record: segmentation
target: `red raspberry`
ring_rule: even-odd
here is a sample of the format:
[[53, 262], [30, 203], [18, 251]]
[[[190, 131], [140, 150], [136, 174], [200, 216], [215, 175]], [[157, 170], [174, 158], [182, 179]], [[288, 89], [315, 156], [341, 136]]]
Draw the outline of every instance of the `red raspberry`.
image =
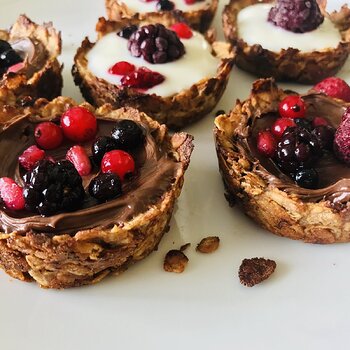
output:
[[192, 37], [193, 35], [191, 28], [186, 24], [182, 22], [174, 24], [169, 28], [171, 29], [177, 34], [179, 38], [188, 39]]
[[273, 135], [279, 138], [283, 135], [284, 131], [289, 127], [291, 127], [296, 126], [296, 125], [293, 119], [285, 118], [278, 118], [273, 125], [271, 129]]
[[348, 165], [350, 165], [350, 106], [344, 114], [341, 122], [336, 131], [334, 139], [334, 151], [337, 157]]
[[23, 189], [12, 179], [7, 177], [3, 177], [1, 178], [0, 179], [0, 194], [1, 198], [5, 204], [8, 209], [16, 210], [20, 210], [24, 209], [25, 203], [25, 201], [23, 195]]
[[268, 157], [274, 157], [276, 150], [277, 143], [274, 137], [271, 132], [266, 130], [267, 131], [261, 131], [258, 133], [257, 142], [257, 148], [260, 153]]
[[122, 86], [135, 88], [142, 89], [148, 89], [163, 82], [165, 79], [163, 75], [157, 72], [151, 71], [145, 67], [141, 67], [129, 74], [122, 77], [121, 82]]
[[103, 173], [112, 172], [118, 175], [122, 182], [124, 179], [125, 175], [129, 174], [134, 172], [135, 168], [135, 164], [132, 156], [128, 153], [124, 151], [120, 150], [113, 150], [104, 154], [101, 163], [101, 170]]
[[300, 96], [296, 95], [290, 95], [285, 98], [280, 102], [279, 107], [279, 112], [281, 116], [281, 117], [294, 119], [297, 118], [301, 118], [305, 117], [305, 113], [306, 109], [305, 103]]
[[329, 124], [329, 123], [325, 118], [321, 117], [315, 117], [312, 122], [313, 127], [324, 125], [324, 126], [328, 126]]
[[83, 107], [78, 106], [69, 108], [61, 117], [61, 125], [64, 135], [70, 140], [77, 142], [84, 142], [92, 140], [95, 136], [97, 132], [97, 121], [94, 115], [90, 111]]
[[68, 160], [72, 163], [78, 172], [80, 176], [85, 176], [89, 174], [90, 174], [92, 168], [90, 160], [84, 148], [85, 147], [83, 147], [79, 145], [74, 145], [76, 146], [73, 146], [67, 151], [66, 158]]
[[315, 86], [311, 89], [316, 91], [321, 92], [331, 97], [341, 99], [347, 102], [350, 102], [350, 86], [343, 80], [337, 77], [330, 77], [323, 80], [319, 83], [315, 85]]
[[18, 160], [22, 167], [27, 170], [31, 170], [38, 161], [44, 159], [45, 157], [45, 151], [44, 151], [40, 149], [35, 145], [29, 147], [19, 156]]
[[34, 134], [36, 142], [40, 147], [47, 150], [54, 149], [61, 145], [61, 144], [63, 140], [63, 135], [62, 130], [59, 126], [52, 122], [43, 122], [39, 124], [38, 124], [35, 129]]
[[110, 67], [108, 71], [110, 74], [119, 75], [126, 75], [131, 73], [135, 70], [135, 66], [125, 61], [121, 61], [116, 63], [111, 67]]

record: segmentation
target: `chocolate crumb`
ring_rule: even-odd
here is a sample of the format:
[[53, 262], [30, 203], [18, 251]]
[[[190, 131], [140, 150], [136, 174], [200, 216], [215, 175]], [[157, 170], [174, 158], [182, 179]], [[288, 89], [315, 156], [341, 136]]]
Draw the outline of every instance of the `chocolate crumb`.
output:
[[163, 267], [165, 271], [169, 272], [182, 273], [185, 269], [189, 260], [185, 254], [182, 251], [178, 250], [170, 250], [166, 255], [164, 261]]
[[220, 241], [219, 237], [215, 236], [208, 236], [210, 237], [203, 238], [198, 245], [197, 244], [196, 250], [202, 253], [211, 253], [217, 250], [219, 246]]
[[257, 258], [245, 259], [243, 260], [241, 265], [239, 269], [239, 276], [241, 284], [242, 284], [248, 287], [252, 287], [257, 284], [260, 283], [269, 277], [274, 271], [276, 267], [276, 262], [272, 260], [263, 258], [259, 258], [255, 257]]
[[180, 251], [183, 252], [184, 251], [191, 246], [191, 243], [187, 243], [185, 244], [180, 247]]

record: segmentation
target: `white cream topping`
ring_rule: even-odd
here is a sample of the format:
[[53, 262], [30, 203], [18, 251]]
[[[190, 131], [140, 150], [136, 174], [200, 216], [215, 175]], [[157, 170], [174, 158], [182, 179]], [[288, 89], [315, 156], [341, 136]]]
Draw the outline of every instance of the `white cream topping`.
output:
[[[150, 12], [156, 12], [158, 11], [156, 7], [158, 1], [150, 1], [148, 2], [140, 0], [126, 0], [119, 2], [126, 4], [128, 8], [135, 12], [143, 13]], [[190, 11], [199, 10], [205, 8], [211, 4], [211, 0], [205, 0], [196, 2], [193, 4], [186, 4], [184, 0], [171, 0], [175, 5], [175, 9], [177, 9], [186, 12]]]
[[238, 27], [239, 37], [245, 41], [249, 45], [260, 44], [263, 48], [271, 51], [278, 52], [282, 49], [295, 48], [303, 52], [309, 52], [317, 50], [323, 50], [329, 48], [336, 48], [341, 40], [340, 33], [329, 19], [325, 18], [323, 23], [319, 27], [312, 31], [304, 33], [296, 33], [288, 31], [273, 24], [267, 20], [269, 12], [273, 4], [256, 4], [242, 9], [238, 14], [237, 23]]
[[120, 61], [126, 61], [133, 64], [137, 67], [145, 66], [151, 70], [162, 74], [165, 78], [164, 82], [145, 91], [148, 94], [156, 94], [163, 97], [170, 96], [183, 90], [189, 88], [194, 84], [205, 78], [215, 77], [220, 60], [211, 54], [211, 46], [199, 32], [193, 32], [193, 36], [189, 39], [181, 39], [185, 47], [186, 52], [180, 59], [170, 62], [162, 64], [152, 64], [146, 61], [141, 57], [132, 57], [127, 47], [127, 40], [118, 36], [116, 33], [110, 33], [99, 40], [87, 54], [88, 64], [88, 69], [96, 76], [116, 85], [120, 85], [121, 76], [108, 73], [108, 69], [116, 63]]

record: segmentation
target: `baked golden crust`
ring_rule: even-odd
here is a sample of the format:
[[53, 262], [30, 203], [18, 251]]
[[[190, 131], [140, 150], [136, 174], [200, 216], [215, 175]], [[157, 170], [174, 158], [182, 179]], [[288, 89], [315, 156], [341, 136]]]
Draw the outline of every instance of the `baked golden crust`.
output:
[[[173, 129], [179, 129], [201, 118], [211, 111], [218, 102], [226, 87], [229, 77], [230, 72], [234, 62], [234, 53], [230, 44], [214, 41], [214, 37], [212, 31], [208, 35], [208, 39], [212, 44], [213, 54], [221, 60], [218, 67], [216, 76], [208, 79], [203, 79], [189, 88], [169, 97], [161, 97], [157, 95], [142, 94], [134, 89], [113, 85], [102, 79], [96, 77], [87, 69], [87, 64], [86, 53], [95, 45], [86, 38], [77, 52], [74, 59], [74, 64], [72, 71], [76, 85], [78, 85], [85, 99], [93, 105], [100, 106], [106, 103], [110, 103], [116, 108], [123, 106], [130, 106], [143, 111], [155, 118], [158, 122], [163, 123]], [[100, 18], [97, 24], [97, 30], [99, 38], [111, 32], [120, 30], [127, 25], [134, 24], [142, 25], [148, 23], [161, 23], [168, 27], [177, 21], [173, 18], [162, 17], [158, 14], [147, 15], [147, 20], [141, 21], [137, 18], [127, 19], [123, 19], [119, 21], [107, 21], [103, 18]]]
[[[162, 17], [172, 17], [179, 21], [185, 22], [189, 24], [192, 28], [201, 32], [205, 32], [209, 27], [215, 15], [218, 5], [218, 0], [212, 0], [210, 5], [202, 9], [193, 11], [184, 12], [179, 10], [158, 12], [152, 12], [151, 16], [155, 15]], [[151, 13], [136, 13], [131, 10], [128, 7], [125, 2], [118, 0], [105, 0], [105, 4], [108, 18], [113, 21], [118, 21], [124, 18], [129, 18], [135, 16], [140, 18], [140, 20], [145, 20]]]
[[4, 30], [0, 30], [0, 39], [13, 41], [25, 38], [29, 38], [39, 44], [44, 48], [46, 56], [43, 63], [30, 74], [25, 70], [17, 73], [9, 73], [5, 74], [0, 81], [0, 94], [14, 93], [13, 94], [19, 102], [24, 97], [30, 96], [35, 99], [40, 97], [52, 99], [60, 95], [63, 83], [61, 74], [63, 66], [58, 62], [57, 57], [61, 52], [61, 34], [54, 29], [51, 22], [41, 25], [37, 25], [24, 15], [20, 15], [9, 31]]
[[270, 3], [272, 0], [230, 0], [229, 4], [225, 6], [222, 19], [224, 33], [227, 40], [237, 47], [237, 66], [259, 77], [273, 77], [277, 80], [282, 81], [292, 81], [305, 84], [313, 84], [322, 80], [327, 77], [335, 75], [344, 64], [350, 52], [350, 21], [349, 10], [346, 5], [338, 12], [328, 16], [340, 31], [342, 39], [337, 48], [330, 48], [320, 51], [314, 51], [309, 53], [301, 52], [295, 48], [289, 48], [279, 52], [275, 52], [262, 48], [261, 45], [254, 45], [250, 46], [239, 37], [237, 23], [237, 16], [239, 11], [248, 6], [258, 3]]
[[[135, 120], [147, 125], [158, 146], [163, 146], [179, 166], [176, 171], [173, 181], [158, 200], [141, 213], [137, 214], [130, 220], [121, 222], [116, 216], [113, 228], [101, 228], [93, 227], [79, 231], [74, 234], [52, 234], [29, 231], [25, 232], [0, 233], [0, 267], [13, 277], [25, 281], [35, 280], [41, 286], [47, 288], [64, 288], [96, 283], [111, 273], [119, 273], [125, 270], [132, 264], [142, 259], [155, 250], [164, 233], [169, 229], [169, 223], [176, 198], [180, 195], [181, 188], [183, 184], [185, 171], [188, 167], [193, 146], [191, 136], [185, 133], [176, 133], [170, 137], [165, 126], [159, 124], [143, 113], [131, 108], [122, 108], [114, 111], [111, 105], [105, 105], [95, 110], [91, 105], [83, 102], [82, 106], [91, 110], [100, 119], [106, 118], [113, 119], [127, 118]], [[68, 108], [76, 104], [72, 99], [59, 97], [51, 102], [41, 99], [37, 100], [33, 107], [22, 108], [18, 113], [29, 115], [39, 115], [46, 119], [50, 119], [59, 116]]]
[[216, 118], [214, 132], [219, 166], [227, 194], [227, 200], [236, 202], [242, 206], [245, 213], [265, 228], [278, 235], [307, 242], [318, 243], [350, 242], [350, 225], [349, 216], [350, 206], [347, 202], [340, 208], [332, 207], [326, 198], [322, 198], [316, 201], [309, 201], [297, 193], [285, 190], [273, 182], [273, 177], [263, 176], [262, 167], [258, 159], [253, 156], [242, 144], [242, 140], [246, 140], [250, 134], [250, 126], [255, 118], [259, 118], [263, 114], [278, 111], [278, 103], [286, 96], [283, 91], [278, 89], [273, 79], [260, 79], [254, 83], [250, 98], [243, 102], [237, 101], [236, 105], [229, 115], [221, 115]]

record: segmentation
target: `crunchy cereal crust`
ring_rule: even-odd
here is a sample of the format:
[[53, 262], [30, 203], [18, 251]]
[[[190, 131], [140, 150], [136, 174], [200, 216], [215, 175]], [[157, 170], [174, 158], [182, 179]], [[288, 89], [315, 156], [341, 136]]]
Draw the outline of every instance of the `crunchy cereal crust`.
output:
[[31, 77], [27, 78], [25, 74], [21, 74], [9, 73], [4, 75], [0, 82], [0, 94], [14, 93], [13, 94], [19, 102], [24, 97], [30, 96], [35, 99], [40, 97], [52, 99], [60, 95], [62, 88], [63, 82], [61, 73], [63, 66], [58, 62], [57, 57], [61, 52], [61, 35], [53, 27], [51, 22], [40, 25], [33, 22], [25, 15], [21, 15], [13, 25], [9, 31], [4, 30], [0, 30], [0, 39], [7, 40], [11, 40], [29, 37], [37, 41], [41, 42], [47, 51], [48, 57], [42, 68], [34, 73]]
[[[104, 80], [96, 77], [88, 70], [87, 65], [86, 53], [95, 45], [86, 38], [77, 52], [74, 59], [74, 64], [72, 71], [76, 85], [78, 85], [85, 99], [92, 104], [96, 106], [100, 106], [106, 103], [110, 103], [116, 108], [123, 106], [130, 106], [141, 110], [155, 118], [158, 122], [163, 123], [173, 129], [179, 129], [201, 118], [211, 111], [218, 102], [226, 87], [234, 60], [234, 53], [230, 44], [221, 42], [214, 41], [213, 32], [208, 32], [208, 40], [212, 43], [213, 53], [221, 59], [216, 76], [208, 79], [203, 79], [189, 88], [169, 97], [159, 97], [161, 96], [138, 93], [135, 89], [122, 87], [111, 84]], [[97, 30], [99, 38], [113, 31], [117, 31], [126, 26], [132, 24], [160, 23], [169, 26], [177, 21], [173, 18], [164, 18], [157, 15], [147, 16], [147, 20], [141, 21], [135, 18], [131, 19], [125, 19], [118, 21], [108, 21], [101, 17], [97, 24]]]
[[[218, 0], [212, 0], [210, 5], [205, 8], [200, 10], [184, 12], [179, 10], [159, 12], [152, 12], [150, 16], [168, 17], [172, 17], [178, 19], [176, 20], [188, 23], [192, 28], [201, 32], [205, 32], [209, 27], [215, 15], [218, 5]], [[151, 13], [136, 13], [129, 9], [126, 3], [118, 0], [105, 0], [105, 4], [107, 15], [110, 20], [117, 21], [121, 20], [123, 18], [129, 18], [135, 16], [140, 18], [140, 20], [145, 20]]]
[[282, 81], [292, 81], [305, 84], [313, 84], [322, 80], [327, 77], [335, 75], [344, 64], [350, 52], [350, 18], [348, 6], [345, 6], [337, 13], [332, 13], [329, 17], [340, 31], [343, 39], [335, 49], [330, 48], [322, 51], [315, 51], [308, 53], [303, 53], [295, 48], [288, 48], [277, 53], [263, 48], [259, 45], [250, 46], [238, 37], [237, 19], [237, 15], [240, 10], [248, 6], [258, 3], [270, 3], [272, 0], [230, 0], [229, 4], [225, 6], [222, 18], [224, 34], [227, 40], [237, 47], [237, 66], [259, 77], [273, 77], [277, 80]]
[[276, 187], [254, 170], [259, 166], [259, 161], [250, 154], [246, 155], [238, 143], [238, 134], [237, 127], [248, 126], [256, 115], [278, 110], [278, 104], [281, 99], [286, 96], [283, 91], [278, 89], [273, 79], [260, 79], [254, 83], [250, 98], [243, 102], [237, 101], [236, 105], [229, 115], [221, 115], [216, 118], [214, 133], [219, 166], [227, 194], [228, 202], [235, 202], [241, 205], [245, 213], [266, 229], [278, 235], [311, 243], [323, 243], [346, 242], [350, 241], [350, 227], [349, 214], [350, 206], [348, 205], [339, 210], [330, 207], [325, 199], [315, 202], [307, 202], [303, 200], [296, 194], [288, 193]]
[[[159, 201], [129, 221], [117, 224], [118, 217], [115, 225], [110, 229], [99, 229], [92, 227], [72, 235], [66, 234], [55, 235], [42, 233], [27, 232], [23, 233], [15, 232], [8, 234], [0, 231], [0, 267], [13, 277], [25, 281], [35, 280], [41, 287], [50, 288], [65, 288], [96, 283], [111, 273], [118, 274], [124, 271], [132, 264], [142, 259], [155, 250], [164, 233], [169, 229], [169, 223], [176, 199], [180, 194], [184, 179], [184, 174], [189, 164], [191, 154], [193, 147], [192, 141], [193, 137], [185, 133], [176, 133], [171, 136], [167, 133], [167, 129], [164, 125], [160, 125], [143, 113], [131, 108], [122, 108], [114, 111], [111, 105], [105, 105], [95, 110], [91, 105], [85, 103], [81, 105], [95, 113], [98, 118], [108, 117], [117, 119], [122, 118], [127, 118], [141, 121], [149, 126], [158, 144], [167, 145], [171, 154], [181, 165], [172, 184]], [[17, 113], [31, 115], [40, 115], [47, 120], [60, 115], [68, 108], [77, 104], [71, 98], [59, 97], [51, 102], [41, 99], [37, 100], [34, 107], [21, 108]], [[10, 112], [9, 119], [14, 116]]]

